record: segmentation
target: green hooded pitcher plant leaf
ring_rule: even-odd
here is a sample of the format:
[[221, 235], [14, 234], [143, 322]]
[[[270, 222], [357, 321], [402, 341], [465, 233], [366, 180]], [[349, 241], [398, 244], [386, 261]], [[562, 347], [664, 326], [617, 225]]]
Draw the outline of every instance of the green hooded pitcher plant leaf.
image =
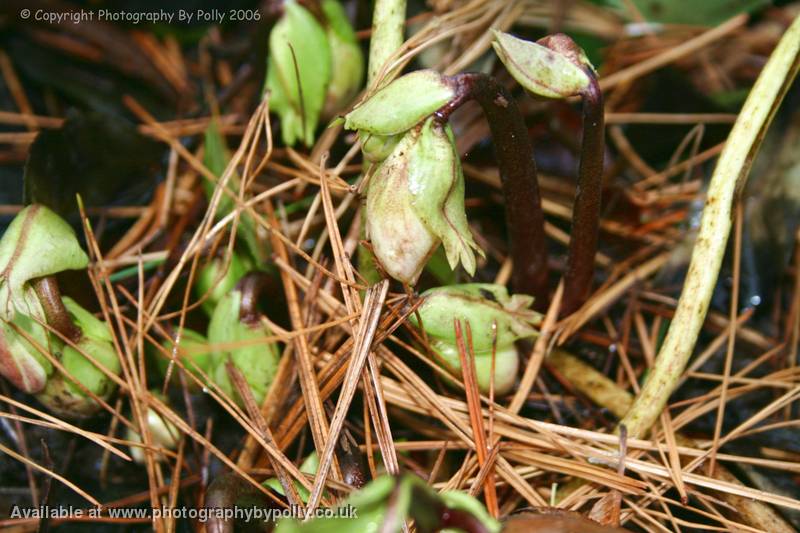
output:
[[[0, 373], [23, 392], [34, 393], [41, 391], [53, 369], [52, 364], [42, 351], [52, 354], [60, 349], [61, 342], [47, 332], [48, 314], [34, 287], [35, 281], [65, 270], [85, 268], [88, 264], [88, 258], [80, 246], [73, 230], [66, 222], [48, 208], [40, 205], [32, 205], [22, 210], [14, 219], [0, 239]], [[57, 329], [63, 329], [62, 333], [71, 334], [69, 320], [61, 312], [60, 324], [50, 324]]]
[[525, 41], [507, 33], [494, 30], [495, 39], [492, 44], [496, 53], [511, 74], [525, 89], [538, 96], [551, 99], [562, 99], [582, 94], [590, 86], [592, 77], [587, 70], [594, 70], [582, 49], [576, 46], [568, 46], [565, 41], [569, 38], [562, 34], [546, 37], [538, 42]]
[[419, 124], [439, 109], [449, 103], [457, 94], [446, 77], [433, 70], [419, 70], [400, 77], [373, 94], [345, 116], [345, 128], [382, 136], [402, 134]]
[[[444, 243], [449, 264], [454, 268], [459, 259], [471, 275], [475, 271], [474, 249], [479, 250], [467, 230], [463, 201], [456, 202], [454, 198], [463, 198], [463, 182], [459, 159], [447, 121], [450, 114], [468, 100], [476, 100], [483, 110], [491, 128], [505, 199], [505, 209], [514, 268], [512, 278], [514, 286], [518, 291], [540, 296], [546, 294], [547, 268], [543, 215], [531, 145], [526, 126], [515, 102], [506, 89], [489, 76], [473, 73], [445, 76], [431, 70], [420, 70], [400, 77], [372, 94], [345, 117], [345, 128], [357, 130], [365, 159], [380, 165], [372, 176], [367, 194], [366, 225], [377, 261], [391, 277], [414, 285], [422, 268], [440, 240]], [[424, 169], [430, 177], [413, 181], [413, 187], [440, 194], [442, 184], [449, 181], [453, 186], [445, 203], [440, 196], [414, 204], [407, 194], [409, 181], [406, 175], [408, 168]], [[441, 153], [439, 161], [416, 157], [416, 167], [411, 162], [419, 137], [438, 138], [438, 142], [424, 142], [416, 153]], [[455, 172], [455, 179], [445, 180], [441, 177], [448, 169]], [[371, 220], [371, 213], [383, 211], [378, 220]], [[447, 151], [441, 141], [445, 136], [450, 140]], [[382, 229], [389, 238], [382, 242]], [[392, 189], [402, 192], [392, 198]], [[421, 211], [424, 221], [417, 216]]]

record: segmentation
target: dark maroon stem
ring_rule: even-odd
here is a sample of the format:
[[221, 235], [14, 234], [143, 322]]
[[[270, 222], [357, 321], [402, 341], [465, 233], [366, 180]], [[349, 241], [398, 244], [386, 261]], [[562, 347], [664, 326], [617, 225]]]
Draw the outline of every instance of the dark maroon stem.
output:
[[260, 322], [260, 313], [258, 309], [258, 301], [268, 281], [265, 273], [257, 271], [253, 271], [242, 277], [238, 282], [235, 288], [242, 293], [241, 299], [239, 317], [241, 322], [252, 326]]
[[[438, 495], [434, 492], [419, 478], [414, 478], [412, 482], [411, 496], [414, 503], [409, 510], [410, 517], [414, 519], [417, 530], [421, 533], [432, 533], [447, 529], [453, 529], [470, 533], [489, 533], [488, 528], [475, 516], [469, 512], [463, 510], [451, 508], [444, 505]], [[400, 489], [403, 483], [402, 478], [397, 478], [397, 484], [389, 500], [389, 506], [397, 502]]]
[[469, 512], [457, 509], [447, 508], [443, 508], [441, 516], [441, 529], [453, 529], [463, 531], [470, 533], [489, 533], [488, 528], [477, 518]]
[[69, 313], [64, 306], [60, 293], [58, 284], [55, 278], [51, 276], [46, 276], [32, 281], [33, 287], [37, 295], [39, 301], [43, 308], [48, 325], [65, 337], [74, 343], [80, 341], [82, 334], [81, 329], [75, 325]]
[[562, 314], [568, 314], [578, 309], [587, 299], [590, 293], [594, 269], [594, 262], [597, 246], [601, 201], [604, 151], [604, 110], [602, 93], [594, 73], [587, 68], [592, 83], [583, 94], [583, 135], [576, 193], [573, 210], [572, 226], [565, 279], [564, 295], [562, 305]]
[[455, 99], [437, 112], [437, 117], [443, 120], [466, 100], [473, 99], [481, 106], [491, 130], [495, 154], [500, 174], [505, 203], [505, 212], [513, 264], [512, 281], [514, 291], [535, 296], [538, 305], [544, 305], [547, 300], [547, 258], [543, 214], [532, 145], [525, 123], [515, 101], [507, 89], [498, 83], [493, 77], [480, 73], [464, 73], [449, 78], [456, 91]]

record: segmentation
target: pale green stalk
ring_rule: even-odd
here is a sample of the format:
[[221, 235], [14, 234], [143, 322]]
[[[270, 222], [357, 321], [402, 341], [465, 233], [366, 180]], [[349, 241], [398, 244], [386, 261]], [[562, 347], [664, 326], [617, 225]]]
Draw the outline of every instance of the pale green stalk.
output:
[[404, 30], [407, 0], [377, 0], [373, 11], [372, 32], [370, 43], [368, 70], [368, 86], [372, 84], [379, 73], [389, 59], [400, 47], [404, 41]]
[[[605, 375], [572, 354], [561, 350], [553, 350], [547, 357], [547, 361], [551, 365], [580, 392], [596, 404], [606, 408], [616, 416], [622, 416], [629, 408], [634, 400], [632, 395]], [[790, 533], [795, 530], [767, 503], [728, 492], [721, 491], [719, 496], [738, 512], [738, 518], [744, 523], [757, 529], [774, 533]], [[713, 478], [741, 487], [746, 486], [722, 465], [718, 465]], [[698, 443], [678, 432], [675, 436], [679, 446], [698, 447]], [[558, 501], [562, 501], [565, 497], [579, 487], [579, 483], [574, 484], [570, 483], [559, 490]]]
[[767, 129], [798, 70], [800, 49], [800, 17], [798, 17], [784, 35], [758, 78], [741, 110], [716, 167], [709, 186], [700, 228], [678, 306], [654, 365], [633, 405], [620, 423], [626, 425], [630, 438], [642, 438], [659, 417], [676, 386], [692, 353], [705, 318], [723, 259], [732, 223], [733, 209]]

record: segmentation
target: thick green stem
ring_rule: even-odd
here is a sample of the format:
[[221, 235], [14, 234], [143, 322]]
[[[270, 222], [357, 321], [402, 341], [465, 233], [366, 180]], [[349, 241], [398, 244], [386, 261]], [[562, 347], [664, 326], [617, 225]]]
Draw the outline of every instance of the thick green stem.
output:
[[630, 438], [642, 438], [658, 418], [676, 387], [695, 345], [706, 315], [725, 251], [732, 222], [733, 208], [737, 194], [741, 190], [768, 127], [800, 65], [800, 17], [798, 17], [783, 36], [760, 75], [741, 110], [716, 167], [707, 192], [706, 203], [686, 278], [675, 314], [654, 365], [633, 405], [622, 421], [627, 426]]
[[535, 296], [540, 306], [547, 300], [547, 258], [543, 214], [531, 141], [524, 121], [517, 105], [510, 93], [492, 77], [481, 73], [466, 73], [450, 77], [456, 91], [456, 98], [436, 114], [443, 120], [466, 100], [473, 99], [480, 105], [489, 123], [504, 196], [506, 220], [513, 264], [512, 281], [514, 291]]
[[604, 149], [604, 114], [602, 93], [593, 71], [586, 69], [592, 81], [583, 95], [583, 135], [576, 193], [573, 210], [572, 229], [569, 246], [562, 313], [568, 314], [574, 311], [585, 302], [589, 295], [594, 271], [594, 258], [596, 253], [601, 202]]

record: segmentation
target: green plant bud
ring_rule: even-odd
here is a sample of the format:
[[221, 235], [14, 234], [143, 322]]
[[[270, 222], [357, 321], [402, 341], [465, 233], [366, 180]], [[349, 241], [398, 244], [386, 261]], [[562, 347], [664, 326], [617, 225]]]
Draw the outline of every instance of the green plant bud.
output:
[[366, 224], [367, 235], [371, 240], [376, 259], [390, 276], [411, 285], [415, 283], [425, 264], [440, 242], [444, 245], [449, 264], [454, 269], [460, 261], [470, 275], [474, 274], [476, 263], [474, 251], [482, 252], [474, 241], [467, 223], [464, 202], [464, 189], [463, 174], [449, 127], [443, 126], [431, 118], [420, 128], [408, 131], [371, 179], [367, 195]]
[[[515, 383], [519, 363], [514, 341], [536, 335], [537, 331], [533, 326], [541, 321], [541, 315], [529, 309], [534, 299], [526, 294], [509, 296], [505, 287], [500, 285], [475, 283], [449, 286], [430, 289], [422, 294], [423, 302], [411, 317], [412, 322], [418, 325], [417, 313], [432, 347], [447, 363], [447, 367], [460, 377], [461, 365], [453, 321], [460, 320], [465, 335], [467, 322], [471, 331], [477, 381], [481, 391], [487, 393], [493, 380], [496, 394], [501, 395], [509, 393]], [[495, 371], [492, 377], [492, 350], [495, 350]]]
[[388, 157], [394, 149], [402, 137], [402, 135], [381, 136], [367, 132], [363, 130], [359, 130], [358, 135], [361, 142], [361, 149], [365, 159], [373, 163], [380, 163]]
[[349, 104], [357, 94], [363, 82], [365, 68], [363, 55], [355, 33], [348, 19], [343, 6], [338, 0], [323, 0], [321, 7], [328, 22], [327, 35], [331, 50], [331, 78], [327, 89], [325, 106], [323, 110], [323, 116], [327, 118], [332, 117], [344, 107]]
[[[147, 423], [152, 445], [171, 450], [175, 450], [180, 439], [180, 431], [168, 420], [159, 415], [155, 410], [148, 408], [147, 413]], [[142, 447], [138, 446], [130, 446], [131, 455], [135, 462], [143, 465], [146, 461], [145, 453]], [[138, 443], [142, 443], [142, 439], [140, 434], [129, 427], [126, 431], [126, 439], [132, 442]], [[157, 391], [151, 391], [152, 394], [163, 399], [163, 396]], [[165, 458], [159, 454], [155, 458], [160, 461]]]
[[455, 90], [444, 76], [433, 70], [419, 70], [400, 77], [376, 92], [352, 111], [345, 118], [345, 129], [362, 130], [369, 133], [385, 136], [404, 133], [417, 125], [454, 98]]
[[[191, 372], [200, 380], [204, 382], [203, 373], [210, 378], [215, 366], [215, 361], [207, 340], [201, 333], [183, 327], [178, 345], [176, 357], [181, 361], [185, 368]], [[151, 353], [157, 365], [162, 376], [166, 374], [174, 346], [173, 339], [168, 339], [162, 343], [165, 353], [151, 346]], [[197, 390], [197, 384], [191, 380], [187, 380], [187, 386], [191, 390]]]
[[201, 305], [204, 311], [211, 315], [217, 304], [223, 296], [231, 291], [239, 280], [250, 270], [251, 266], [238, 254], [234, 252], [231, 256], [230, 262], [226, 265], [224, 258], [215, 257], [199, 269], [195, 286], [195, 293], [198, 298], [205, 298]]
[[[516, 348], [513, 344], [504, 348], [498, 347], [495, 354], [495, 371], [492, 377], [492, 351], [479, 351], [475, 350], [474, 355], [476, 377], [480, 391], [485, 394], [489, 392], [492, 380], [494, 381], [494, 390], [496, 395], [503, 396], [512, 390], [516, 382], [516, 378], [519, 365], [519, 359]], [[462, 378], [462, 367], [459, 352], [456, 344], [436, 339], [429, 339], [431, 346], [442, 359], [446, 362], [448, 367], [458, 378]]]
[[[82, 249], [73, 230], [66, 221], [45, 206], [36, 204], [27, 207], [17, 214], [0, 240], [0, 285], [8, 285], [10, 292], [7, 297], [14, 298], [18, 297], [23, 285], [32, 279], [55, 274], [67, 270], [84, 269], [88, 264], [88, 257]], [[6, 310], [0, 305], [0, 314]]]
[[[99, 320], [69, 297], [62, 297], [64, 305], [71, 317], [83, 334], [76, 344], [77, 348], [67, 345], [63, 346], [60, 361], [69, 375], [94, 394], [105, 400], [109, 398], [116, 388], [116, 383], [83, 354], [87, 354], [112, 373], [118, 375], [121, 369], [118, 357], [113, 345], [111, 333], [107, 325]], [[58, 372], [49, 377], [43, 390], [36, 397], [53, 412], [67, 418], [84, 418], [96, 413], [101, 407], [92, 397], [85, 394], [83, 390], [69, 378]]]
[[310, 12], [293, 0], [286, 0], [284, 16], [274, 27], [270, 35], [266, 89], [270, 91], [270, 108], [280, 116], [283, 142], [291, 147], [300, 139], [307, 147], [314, 143], [314, 135], [326, 98], [326, 90], [331, 77], [331, 50], [325, 30]]
[[544, 98], [561, 99], [581, 94], [592, 84], [590, 73], [594, 69], [582, 49], [575, 44], [568, 36], [561, 34], [546, 37], [537, 42], [526, 41], [505, 33], [494, 30], [495, 38], [492, 44], [498, 56], [518, 83], [532, 93]]
[[[427, 335], [455, 344], [454, 320], [459, 320], [465, 328], [466, 323], [470, 324], [474, 349], [481, 352], [492, 349], [494, 333], [493, 324], [497, 327], [496, 334], [498, 347], [510, 346], [517, 340], [535, 335], [537, 331], [533, 326], [540, 322], [542, 315], [530, 309], [534, 299], [527, 295], [517, 294], [509, 296], [506, 288], [502, 285], [481, 283], [472, 283], [428, 289], [421, 296], [424, 300], [417, 310]], [[416, 322], [416, 316], [412, 315], [411, 320]]]
[[[240, 317], [242, 298], [242, 292], [237, 289], [228, 293], [220, 300], [211, 317], [208, 332], [208, 339], [213, 349], [213, 354], [216, 364], [213, 373], [213, 379], [229, 397], [241, 400], [229, 377], [225, 364], [229, 356], [234, 366], [242, 372], [250, 388], [256, 402], [261, 404], [271, 384], [277, 369], [279, 354], [277, 345], [273, 342], [265, 343], [263, 339], [272, 334], [259, 320], [252, 323], [244, 323]], [[213, 345], [227, 345], [223, 348], [216, 349]], [[231, 347], [237, 343], [241, 343], [240, 347]]]
[[278, 523], [274, 533], [347, 533], [353, 531], [378, 531], [390, 533], [399, 533], [408, 520], [415, 520], [418, 530], [451, 532], [460, 531], [454, 523], [445, 528], [449, 509], [464, 511], [481, 523], [487, 532], [494, 533], [500, 532], [500, 524], [490, 517], [479, 501], [467, 494], [454, 491], [439, 494], [414, 475], [407, 474], [399, 476], [382, 475], [349, 496], [346, 501], [347, 507], [354, 510], [351, 516], [322, 517], [303, 522], [295, 519], [282, 519]]

